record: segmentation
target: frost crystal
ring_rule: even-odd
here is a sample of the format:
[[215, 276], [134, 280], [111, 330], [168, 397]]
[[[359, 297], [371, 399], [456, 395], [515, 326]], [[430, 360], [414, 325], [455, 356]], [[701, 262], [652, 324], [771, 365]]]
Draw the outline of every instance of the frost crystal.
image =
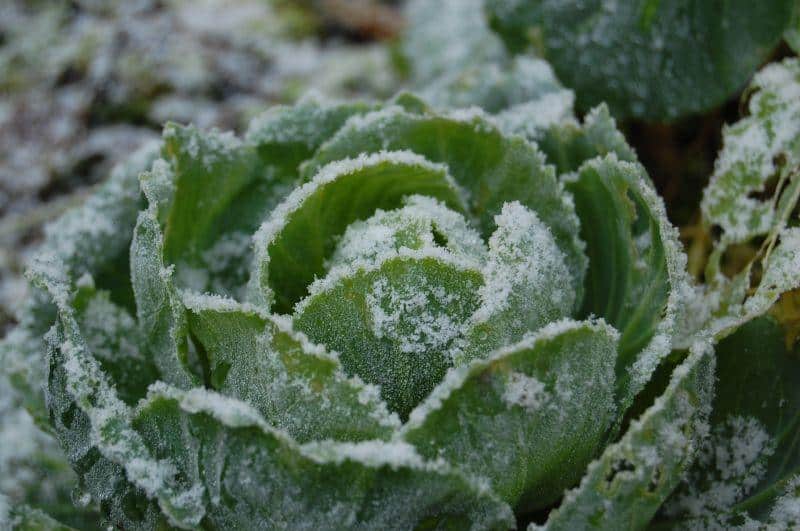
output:
[[449, 293], [443, 285], [431, 285], [427, 279], [405, 286], [390, 285], [385, 278], [380, 278], [374, 282], [366, 299], [371, 316], [372, 330], [377, 338], [387, 337], [397, 343], [402, 352], [419, 354], [444, 349], [452, 340], [460, 335], [463, 324], [455, 321], [446, 312], [437, 312], [433, 308], [446, 308], [453, 305], [461, 305], [457, 295]]
[[[752, 489], [763, 479], [766, 472], [766, 460], [774, 453], [775, 447], [771, 437], [757, 419], [749, 417], [729, 416], [724, 424], [716, 427], [710, 437], [705, 440], [699, 450], [697, 457], [697, 470], [690, 473], [688, 487], [665, 507], [666, 514], [673, 515], [685, 514], [703, 525], [724, 525], [735, 504], [751, 493]], [[705, 473], [708, 469], [715, 471], [710, 476]]]
[[530, 411], [535, 411], [541, 406], [546, 398], [545, 389], [545, 385], [537, 379], [518, 372], [511, 372], [502, 398], [511, 406], [520, 406]]

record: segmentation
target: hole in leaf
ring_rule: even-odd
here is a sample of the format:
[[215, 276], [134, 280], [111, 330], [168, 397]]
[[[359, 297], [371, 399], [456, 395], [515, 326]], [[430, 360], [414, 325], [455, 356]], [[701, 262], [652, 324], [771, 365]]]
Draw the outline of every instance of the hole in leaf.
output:
[[432, 225], [432, 233], [435, 244], [440, 247], [447, 247], [448, 239], [446, 235], [440, 231], [436, 225]]
[[[129, 519], [135, 522], [144, 521], [147, 513], [148, 505], [147, 498], [141, 495], [133, 489], [126, 489], [127, 491], [119, 502], [120, 508]], [[100, 505], [107, 514], [113, 511], [113, 501], [105, 501]]]
[[[748, 193], [748, 197], [760, 201], [769, 201], [775, 194], [779, 180], [779, 172], [776, 172], [765, 181], [762, 190], [754, 190]], [[785, 162], [785, 155], [780, 154], [773, 158], [774, 165], [779, 168], [782, 167]]]
[[612, 464], [611, 469], [607, 474], [605, 480], [606, 478], [607, 487], [611, 485], [618, 474], [622, 472], [633, 472], [635, 469], [635, 465], [628, 460], [623, 458], [616, 461]]
[[72, 425], [75, 419], [76, 407], [73, 403], [66, 411], [61, 414], [60, 419], [63, 426], [69, 429], [72, 429]]

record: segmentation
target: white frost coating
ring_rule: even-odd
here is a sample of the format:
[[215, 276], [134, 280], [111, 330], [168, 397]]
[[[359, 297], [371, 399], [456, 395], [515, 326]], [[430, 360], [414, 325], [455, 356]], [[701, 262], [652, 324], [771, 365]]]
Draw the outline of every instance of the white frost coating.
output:
[[769, 522], [774, 525], [785, 526], [786, 530], [800, 526], [800, 475], [796, 475], [787, 483], [784, 495], [777, 499], [769, 514]]
[[373, 216], [364, 221], [357, 221], [349, 225], [339, 242], [329, 262], [329, 267], [344, 264], [351, 264], [359, 261], [366, 262], [374, 262], [377, 258], [403, 246], [416, 249], [433, 248], [439, 245], [435, 240], [434, 231], [441, 233], [447, 240], [443, 246], [458, 256], [473, 257], [481, 261], [486, 252], [485, 245], [478, 232], [471, 228], [462, 215], [449, 209], [445, 204], [432, 197], [417, 195], [406, 197], [402, 208], [389, 211], [377, 210]]
[[463, 323], [456, 321], [445, 311], [433, 309], [434, 305], [440, 308], [457, 307], [461, 305], [457, 295], [449, 293], [443, 286], [426, 282], [422, 285], [406, 286], [391, 286], [386, 278], [379, 278], [373, 284], [366, 296], [366, 301], [371, 318], [372, 333], [378, 338], [387, 337], [397, 344], [401, 352], [408, 353], [423, 354], [442, 350], [462, 333]]
[[[633, 492], [649, 484], [659, 467], [687, 467], [694, 455], [696, 441], [706, 435], [713, 394], [714, 362], [713, 342], [706, 336], [691, 345], [689, 356], [673, 371], [668, 387], [639, 418], [632, 421], [628, 429], [619, 441], [608, 446], [600, 457], [589, 464], [579, 486], [567, 491], [559, 508], [551, 512], [544, 526], [530, 526], [528, 531], [551, 528], [562, 529], [584, 523], [588, 517], [603, 509], [605, 518], [597, 525], [612, 527], [631, 521], [632, 515], [629, 509], [636, 510], [636, 506], [626, 503], [625, 497], [629, 490]], [[601, 484], [607, 482], [609, 468], [623, 459], [633, 466], [632, 471], [615, 470], [614, 481], [619, 484], [605, 490]], [[693, 377], [692, 372], [697, 372], [697, 388], [687, 387], [687, 378]]]
[[515, 105], [501, 112], [494, 119], [505, 132], [512, 134], [519, 134], [533, 140], [539, 139], [545, 130], [551, 126], [572, 119], [575, 96], [571, 90], [563, 90], [547, 93], [536, 99]]
[[259, 307], [248, 303], [241, 303], [237, 300], [214, 293], [200, 293], [188, 290], [179, 290], [179, 294], [184, 307], [192, 312], [199, 313], [203, 311], [226, 312], [241, 312], [254, 314], [265, 319], [269, 319], [269, 314]]
[[438, 463], [426, 463], [413, 446], [404, 442], [365, 441], [356, 443], [343, 442], [339, 443], [333, 443], [329, 441], [315, 441], [304, 445], [302, 449], [307, 455], [312, 456], [324, 463], [341, 463], [350, 460], [376, 467], [387, 465], [396, 470], [401, 467], [425, 468], [429, 466], [436, 468]]
[[606, 334], [614, 341], [619, 341], [619, 332], [602, 319], [597, 319], [586, 321], [577, 321], [570, 319], [563, 319], [548, 324], [514, 344], [499, 348], [485, 359], [478, 359], [469, 364], [455, 367], [448, 371], [440, 384], [436, 386], [426, 399], [411, 411], [407, 422], [398, 433], [396, 438], [401, 440], [404, 434], [420, 427], [431, 412], [441, 409], [445, 401], [450, 397], [451, 393], [462, 386], [470, 374], [472, 365], [483, 365], [502, 358], [509, 354], [522, 349], [534, 349], [538, 343], [549, 341], [567, 332], [584, 328]]
[[313, 298], [318, 295], [334, 289], [343, 279], [351, 277], [359, 271], [367, 273], [378, 270], [386, 261], [399, 258], [406, 258], [412, 260], [420, 260], [428, 258], [432, 258], [464, 271], [472, 271], [479, 272], [479, 266], [473, 259], [456, 255], [440, 247], [435, 247], [419, 249], [412, 249], [405, 247], [397, 249], [390, 249], [386, 254], [377, 256], [370, 260], [363, 259], [357, 260], [350, 264], [337, 265], [331, 269], [325, 277], [316, 280], [307, 287], [308, 295], [294, 306], [294, 314], [301, 314]]
[[775, 447], [771, 436], [757, 419], [751, 417], [731, 416], [721, 425], [716, 427], [710, 437], [706, 439], [700, 448], [696, 460], [697, 468], [688, 475], [685, 489], [665, 506], [665, 513], [691, 519], [695, 525], [723, 526], [731, 508], [749, 494], [766, 474], [766, 460], [774, 453]]
[[513, 304], [514, 311], [522, 315], [519, 320], [536, 321], [536, 317], [554, 311], [561, 316], [568, 315], [575, 302], [576, 295], [563, 253], [556, 243], [550, 231], [531, 210], [514, 201], [503, 205], [501, 213], [494, 217], [497, 228], [490, 238], [488, 260], [483, 270], [485, 283], [480, 290], [482, 305], [472, 318], [476, 322], [485, 322], [492, 316], [508, 308]]
[[337, 107], [342, 103], [329, 99], [319, 92], [314, 91], [305, 94], [292, 106], [278, 105], [271, 107], [251, 120], [245, 137], [247, 142], [251, 144], [259, 144], [293, 142], [305, 143], [309, 148], [315, 148], [318, 144], [318, 137], [320, 133], [317, 128], [320, 121], [329, 111]]
[[540, 408], [546, 399], [545, 385], [537, 379], [518, 372], [511, 372], [502, 397], [505, 402], [511, 406], [520, 406], [529, 411], [534, 411]]
[[[193, 126], [189, 126], [184, 130], [188, 132], [188, 138], [184, 147], [188, 156], [194, 160], [200, 160], [207, 169], [211, 169], [212, 165], [222, 159], [229, 158], [233, 152], [241, 147], [243, 143], [232, 131], [222, 131], [216, 128], [201, 132]], [[168, 123], [165, 127], [162, 137], [167, 140], [178, 136], [177, 125]]]
[[266, 427], [269, 431], [279, 433], [267, 425], [259, 413], [251, 406], [242, 401], [232, 398], [201, 388], [196, 388], [184, 391], [179, 390], [159, 381], [151, 385], [148, 389], [148, 397], [137, 406], [139, 411], [148, 407], [149, 400], [163, 396], [176, 400], [184, 411], [194, 414], [199, 413], [208, 413], [227, 426], [235, 427], [256, 426]]
[[709, 223], [719, 225], [723, 230], [721, 246], [746, 241], [755, 236], [768, 233], [780, 220], [775, 217], [775, 199], [762, 200], [749, 196], [753, 192], [763, 192], [768, 179], [784, 168], [790, 170], [800, 162], [800, 153], [796, 140], [800, 133], [800, 61], [794, 58], [769, 65], [756, 74], [750, 86], [753, 91], [749, 104], [749, 116], [724, 129], [724, 146], [716, 162], [714, 171], [701, 203], [703, 214]]

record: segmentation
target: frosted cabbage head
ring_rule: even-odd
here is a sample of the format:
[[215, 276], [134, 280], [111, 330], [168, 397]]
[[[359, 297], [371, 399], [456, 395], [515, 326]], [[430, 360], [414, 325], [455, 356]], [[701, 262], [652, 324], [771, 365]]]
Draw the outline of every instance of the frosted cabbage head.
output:
[[[652, 436], [660, 422], [686, 434], [685, 440], [655, 441], [667, 460], [656, 462], [617, 443], [624, 415], [668, 350], [684, 262], [673, 230], [642, 168], [582, 139], [545, 139], [541, 149], [520, 136], [506, 134], [481, 112], [438, 113], [408, 94], [383, 107], [303, 101], [296, 106], [275, 108], [253, 122], [244, 138], [169, 124], [160, 146], [122, 168], [82, 209], [69, 214], [58, 227], [60, 245], [41, 256], [31, 275], [57, 308], [56, 326], [48, 333], [47, 404], [51, 421], [84, 487], [112, 523], [125, 527], [290, 528], [510, 528], [518, 517], [550, 506], [588, 472], [589, 486], [571, 495], [603, 497], [623, 459], [642, 477], [626, 479], [625, 488], [642, 490], [650, 516], [672, 489], [686, 460], [698, 398], [709, 378], [707, 353], [694, 351], [673, 379], [664, 398], [675, 418], [651, 414], [626, 438]], [[586, 121], [611, 122], [601, 108]], [[558, 179], [554, 161], [567, 177]]]

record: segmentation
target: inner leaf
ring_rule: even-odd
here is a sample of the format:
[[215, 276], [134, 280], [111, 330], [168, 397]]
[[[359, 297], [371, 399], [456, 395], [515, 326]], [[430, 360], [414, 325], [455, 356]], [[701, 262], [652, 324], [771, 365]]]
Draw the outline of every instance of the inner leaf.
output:
[[345, 266], [332, 270], [326, 278], [311, 286], [311, 295], [298, 305], [294, 318], [295, 326], [312, 340], [338, 352], [343, 366], [348, 373], [358, 375], [366, 381], [381, 386], [381, 394], [391, 409], [405, 418], [413, 407], [426, 397], [453, 364], [453, 353], [458, 347], [464, 325], [480, 303], [479, 290], [483, 282], [480, 272], [468, 267], [445, 252], [417, 251], [405, 248], [376, 267], [355, 270]]
[[296, 190], [273, 213], [256, 235], [256, 271], [258, 286], [267, 300], [274, 293], [274, 311], [289, 313], [293, 305], [305, 295], [307, 286], [317, 277], [323, 274], [325, 261], [333, 251], [337, 239], [353, 221], [369, 218], [377, 209], [392, 209], [400, 206], [404, 197], [414, 194], [423, 194], [437, 198], [455, 210], [464, 211], [460, 192], [442, 165], [437, 165], [409, 152], [383, 152], [373, 155], [340, 161], [323, 168], [311, 182]]

